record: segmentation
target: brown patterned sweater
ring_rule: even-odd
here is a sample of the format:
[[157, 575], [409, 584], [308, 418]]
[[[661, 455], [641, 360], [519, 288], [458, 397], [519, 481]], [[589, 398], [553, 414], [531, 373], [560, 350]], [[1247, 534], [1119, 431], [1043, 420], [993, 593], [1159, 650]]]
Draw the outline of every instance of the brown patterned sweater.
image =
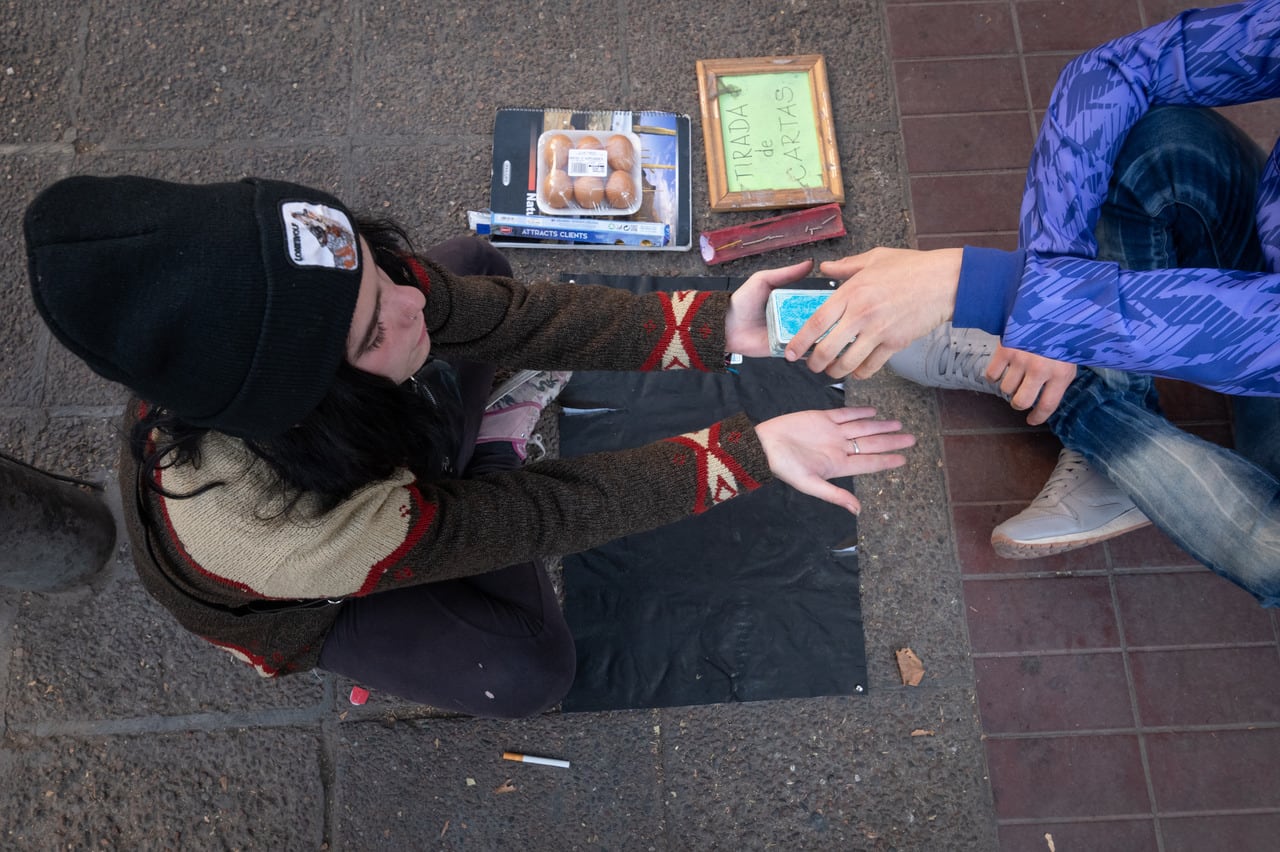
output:
[[[420, 483], [406, 470], [390, 480], [370, 484], [332, 510], [300, 523], [294, 516], [263, 520], [260, 516], [268, 475], [240, 440], [210, 432], [201, 447], [202, 463], [163, 470], [156, 478], [169, 493], [184, 494], [221, 479], [225, 484], [188, 499], [170, 499], [136, 488], [136, 465], [126, 449], [119, 469], [137, 568], [145, 586], [187, 629], [244, 659], [269, 677], [313, 668], [342, 598], [485, 572], [532, 558], [572, 553], [697, 513], [773, 479], [752, 423], [741, 413], [697, 431], [636, 448], [531, 464], [518, 470], [476, 478]], [[513, 368], [614, 370], [723, 369], [726, 292], [694, 292], [635, 294], [607, 287], [520, 282], [494, 277], [458, 277], [423, 260], [429, 282], [426, 313], [434, 351]], [[144, 534], [141, 512], [148, 513], [152, 535]]]

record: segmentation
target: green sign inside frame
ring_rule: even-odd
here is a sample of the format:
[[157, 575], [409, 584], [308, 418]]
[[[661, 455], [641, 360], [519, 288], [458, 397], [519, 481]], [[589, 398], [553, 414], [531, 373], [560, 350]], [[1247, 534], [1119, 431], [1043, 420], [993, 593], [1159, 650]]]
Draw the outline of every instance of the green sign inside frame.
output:
[[767, 74], [751, 74], [720, 77], [717, 82], [726, 185], [729, 192], [752, 192], [792, 188], [815, 189], [826, 185], [819, 142], [820, 136], [813, 107], [810, 74], [803, 72], [776, 72]]
[[825, 65], [822, 55], [697, 60], [697, 70], [711, 210], [807, 208], [826, 203], [844, 203], [844, 194]]

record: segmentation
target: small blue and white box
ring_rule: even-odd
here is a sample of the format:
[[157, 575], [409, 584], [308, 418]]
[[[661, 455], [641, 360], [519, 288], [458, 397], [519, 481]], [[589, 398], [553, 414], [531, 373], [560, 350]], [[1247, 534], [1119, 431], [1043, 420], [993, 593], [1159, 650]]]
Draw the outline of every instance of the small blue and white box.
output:
[[777, 289], [771, 292], [766, 305], [766, 322], [771, 353], [773, 357], [782, 357], [789, 342], [810, 317], [831, 296], [833, 291], [821, 290]]

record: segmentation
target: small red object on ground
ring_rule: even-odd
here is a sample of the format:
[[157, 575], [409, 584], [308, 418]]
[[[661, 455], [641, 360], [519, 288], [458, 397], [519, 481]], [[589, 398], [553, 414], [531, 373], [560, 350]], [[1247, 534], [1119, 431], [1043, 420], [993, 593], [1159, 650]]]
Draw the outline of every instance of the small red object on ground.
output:
[[369, 690], [359, 686], [354, 686], [351, 691], [349, 699], [352, 705], [363, 705], [367, 702], [369, 695]]

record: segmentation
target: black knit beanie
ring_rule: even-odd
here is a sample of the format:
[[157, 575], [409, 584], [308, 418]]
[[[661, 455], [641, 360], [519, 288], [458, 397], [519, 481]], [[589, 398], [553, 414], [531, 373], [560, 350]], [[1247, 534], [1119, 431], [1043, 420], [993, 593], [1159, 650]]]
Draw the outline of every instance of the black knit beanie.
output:
[[101, 376], [124, 384], [141, 397], [192, 424], [247, 438], [270, 438], [302, 420], [325, 396], [342, 359], [359, 289], [361, 254], [352, 217], [339, 201], [325, 193], [289, 183], [251, 178], [235, 183], [184, 185], [137, 177], [78, 177], [62, 180], [42, 192], [28, 208], [24, 222], [31, 284], [36, 307], [57, 338]]

